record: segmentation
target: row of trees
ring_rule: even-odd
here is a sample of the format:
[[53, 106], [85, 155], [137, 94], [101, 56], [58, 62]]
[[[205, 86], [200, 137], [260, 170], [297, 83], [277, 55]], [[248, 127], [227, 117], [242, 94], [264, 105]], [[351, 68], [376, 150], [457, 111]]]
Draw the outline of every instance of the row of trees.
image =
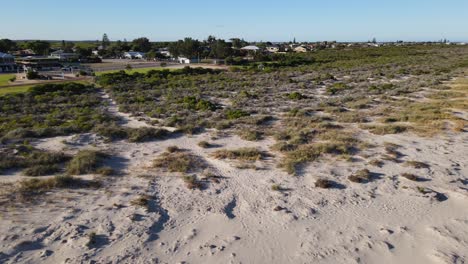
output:
[[51, 47], [51, 43], [50, 42], [37, 40], [38, 41], [27, 42], [23, 43], [20, 45], [14, 41], [13, 41], [9, 39], [1, 39], [0, 42], [0, 52], [8, 53], [9, 52], [15, 51], [19, 49], [29, 49], [33, 50], [36, 54], [45, 55], [49, 52]]
[[148, 59], [159, 58], [165, 57], [157, 51], [162, 48], [168, 48], [171, 54], [175, 57], [182, 56], [192, 58], [198, 57], [201, 58], [215, 58], [224, 59], [228, 57], [239, 55], [239, 48], [249, 44], [242, 39], [236, 38], [230, 39], [230, 42], [223, 39], [218, 39], [214, 36], [210, 36], [205, 40], [201, 41], [191, 38], [187, 38], [174, 42], [152, 42], [146, 37], [137, 38], [130, 42], [118, 40], [112, 43], [107, 34], [104, 34], [101, 41], [79, 45], [72, 42], [50, 43], [52, 42], [38, 40], [18, 43], [8, 39], [0, 39], [0, 52], [10, 52], [22, 49], [30, 49], [39, 55], [45, 55], [49, 54], [52, 48], [64, 50], [66, 52], [76, 52], [82, 57], [88, 57], [92, 56], [92, 51], [98, 49], [98, 54], [103, 57], [119, 57], [125, 52], [133, 50], [147, 53]]
[[209, 36], [205, 41], [199, 41], [191, 38], [187, 38], [169, 44], [168, 48], [170, 52], [174, 57], [183, 56], [190, 58], [198, 57], [203, 58], [213, 58], [224, 59], [228, 57], [233, 56], [239, 55], [239, 49], [244, 46], [248, 44], [246, 41], [239, 39], [231, 39], [231, 42], [228, 42], [222, 39], [218, 39], [213, 36]]
[[238, 49], [248, 44], [247, 42], [241, 39], [235, 38], [228, 42], [222, 39], [218, 39], [213, 36], [209, 36], [206, 40], [202, 41], [190, 38], [186, 38], [175, 42], [152, 42], [146, 37], [137, 38], [130, 42], [117, 40], [119, 41], [111, 43], [107, 34], [104, 34], [102, 39], [99, 44], [100, 48], [99, 55], [105, 57], [118, 57], [125, 52], [132, 50], [146, 53], [148, 59], [159, 58], [164, 58], [164, 56], [157, 51], [162, 48], [168, 48], [170, 53], [175, 57], [182, 56], [192, 58], [196, 57], [205, 58], [217, 58], [222, 59], [236, 55]]

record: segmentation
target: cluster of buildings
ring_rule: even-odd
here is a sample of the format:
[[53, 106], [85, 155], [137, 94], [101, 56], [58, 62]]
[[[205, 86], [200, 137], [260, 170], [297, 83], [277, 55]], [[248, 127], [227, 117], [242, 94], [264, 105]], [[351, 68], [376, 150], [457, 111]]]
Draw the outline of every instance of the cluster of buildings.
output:
[[4, 53], [0, 52], [0, 73], [3, 72], [12, 72], [16, 70], [15, 57], [9, 54]]

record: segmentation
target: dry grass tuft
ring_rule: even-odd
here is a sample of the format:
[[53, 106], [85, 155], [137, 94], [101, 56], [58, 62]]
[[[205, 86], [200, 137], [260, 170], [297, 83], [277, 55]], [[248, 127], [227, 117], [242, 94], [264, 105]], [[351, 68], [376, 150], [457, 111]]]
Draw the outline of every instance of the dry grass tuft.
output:
[[97, 181], [92, 181], [79, 179], [71, 176], [56, 176], [51, 178], [43, 179], [33, 179], [23, 180], [19, 182], [19, 185], [16, 190], [20, 195], [25, 196], [40, 194], [54, 189], [69, 188], [97, 188], [101, 187], [101, 183]]
[[370, 180], [371, 174], [369, 170], [367, 169], [363, 169], [358, 171], [352, 175], [351, 174], [348, 178], [351, 182], [362, 183], [368, 182]]
[[186, 185], [188, 189], [201, 189], [202, 187], [202, 185], [200, 181], [198, 181], [195, 175], [191, 176], [188, 175], [184, 176], [183, 175], [183, 180]]
[[70, 162], [67, 167], [67, 173], [71, 175], [78, 175], [90, 173], [94, 173], [98, 167], [99, 163], [107, 156], [103, 153], [98, 151], [92, 150], [81, 150], [76, 154]]
[[149, 203], [152, 197], [146, 194], [142, 194], [137, 198], [131, 201], [130, 200], [130, 204], [134, 206], [139, 206], [148, 209], [149, 207]]
[[268, 154], [255, 148], [239, 148], [241, 149], [229, 150], [221, 150], [215, 151], [212, 156], [218, 159], [229, 159], [247, 161], [255, 161], [263, 159], [269, 156]]
[[156, 159], [153, 162], [153, 166], [155, 167], [164, 169], [170, 172], [178, 172], [185, 173], [192, 172], [204, 169], [207, 167], [204, 160], [200, 157], [192, 154], [187, 151], [180, 150], [173, 152], [166, 152], [162, 154]]
[[419, 169], [423, 168], [427, 168], [431, 167], [426, 163], [417, 161], [406, 161], [404, 165], [406, 166], [413, 167]]
[[419, 177], [413, 174], [409, 173], [404, 173], [402, 174], [401, 175], [401, 176], [409, 180], [414, 181], [419, 181]]
[[333, 182], [329, 180], [321, 178], [317, 180], [316, 179], [315, 186], [315, 187], [327, 189], [332, 187], [333, 186]]

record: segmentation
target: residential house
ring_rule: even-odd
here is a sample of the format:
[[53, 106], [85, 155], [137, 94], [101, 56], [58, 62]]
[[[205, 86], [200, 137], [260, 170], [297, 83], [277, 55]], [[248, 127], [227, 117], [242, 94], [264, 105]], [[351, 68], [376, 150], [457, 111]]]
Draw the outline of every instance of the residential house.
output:
[[248, 45], [250, 46], [246, 46], [242, 48], [241, 49], [241, 50], [248, 51], [252, 51], [256, 52], [262, 50], [258, 47], [253, 45]]
[[300, 53], [304, 53], [310, 51], [310, 49], [308, 47], [304, 46], [300, 45], [302, 46], [298, 46], [293, 49], [294, 51], [295, 52]]
[[124, 58], [129, 59], [144, 59], [145, 57], [145, 53], [141, 52], [140, 52], [128, 51], [130, 52], [125, 52], [124, 54]]

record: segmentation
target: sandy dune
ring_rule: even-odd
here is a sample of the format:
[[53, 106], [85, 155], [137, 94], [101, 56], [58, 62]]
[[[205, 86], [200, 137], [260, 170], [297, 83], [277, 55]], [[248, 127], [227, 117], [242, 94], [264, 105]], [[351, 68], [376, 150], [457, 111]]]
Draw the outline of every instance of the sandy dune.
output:
[[[33, 205], [25, 205], [11, 200], [11, 206], [3, 208], [0, 220], [0, 262], [5, 263], [305, 263], [465, 263], [468, 258], [468, 135], [464, 133], [451, 133], [430, 138], [423, 138], [408, 134], [377, 136], [367, 133], [359, 135], [367, 141], [379, 145], [388, 142], [400, 145], [398, 162], [386, 161], [380, 168], [367, 163], [385, 151], [378, 148], [368, 150], [351, 163], [329, 157], [312, 163], [302, 169], [296, 178], [275, 167], [280, 154], [255, 163], [257, 169], [238, 169], [234, 161], [213, 159], [211, 153], [220, 147], [228, 149], [243, 147], [256, 147], [267, 152], [274, 143], [270, 138], [256, 142], [249, 142], [232, 135], [220, 136], [213, 130], [203, 134], [143, 143], [130, 143], [123, 141], [108, 143], [96, 135], [88, 134], [39, 140], [32, 144], [38, 148], [73, 153], [82, 148], [99, 148], [113, 155], [108, 164], [119, 171], [118, 175], [102, 178], [106, 183], [104, 188], [97, 190], [78, 190], [56, 191], [46, 194], [45, 200]], [[209, 171], [221, 177], [219, 181], [206, 181], [202, 190], [188, 190], [179, 174], [163, 172], [151, 166], [152, 161], [168, 147], [174, 145], [180, 147], [205, 160]], [[121, 117], [128, 127], [150, 126], [143, 121], [118, 111], [117, 106], [109, 99], [109, 111]], [[372, 174], [372, 180], [365, 184], [350, 182], [347, 177], [362, 168], [368, 168]], [[321, 189], [313, 186], [318, 177], [335, 181], [334, 189]], [[151, 201], [147, 209], [130, 203], [141, 195], [149, 195]], [[409, 168], [403, 162], [413, 160], [428, 163], [428, 168]], [[416, 182], [400, 177], [404, 172], [417, 174], [422, 179]], [[213, 143], [217, 148], [200, 148], [197, 143], [204, 140]], [[23, 177], [17, 174], [2, 176], [1, 181], [6, 182]], [[95, 244], [89, 248], [87, 244], [90, 233], [95, 233]], [[280, 191], [272, 190], [273, 183], [282, 186]]]

